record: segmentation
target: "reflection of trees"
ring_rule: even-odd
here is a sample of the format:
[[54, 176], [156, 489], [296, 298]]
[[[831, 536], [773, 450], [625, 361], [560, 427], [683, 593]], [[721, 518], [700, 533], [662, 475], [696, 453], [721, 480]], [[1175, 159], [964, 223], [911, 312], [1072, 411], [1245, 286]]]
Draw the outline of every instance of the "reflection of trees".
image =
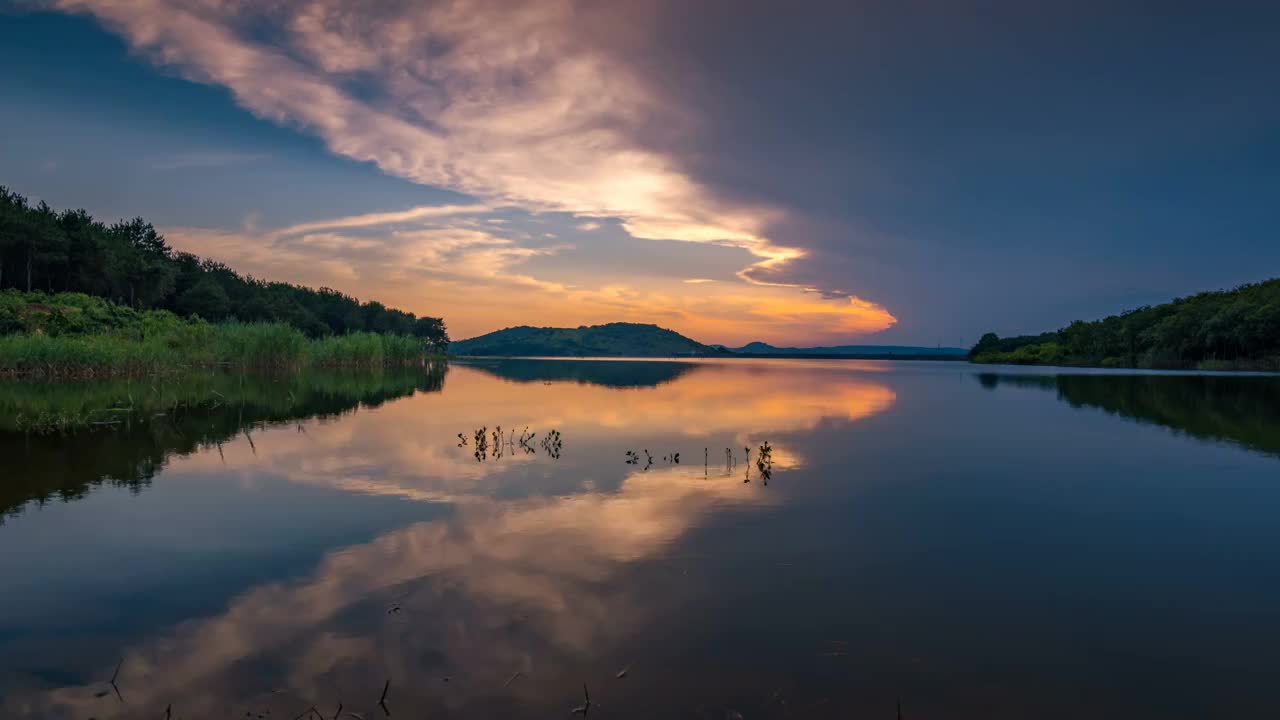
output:
[[440, 363], [424, 369], [402, 369], [355, 373], [303, 373], [285, 376], [243, 376], [224, 374], [202, 374], [157, 381], [119, 381], [88, 383], [6, 383], [0, 387], [0, 454], [10, 472], [0, 487], [0, 518], [19, 512], [28, 502], [44, 503], [54, 498], [69, 500], [83, 497], [93, 486], [104, 483], [140, 491], [173, 455], [186, 455], [261, 427], [292, 423], [302, 419], [336, 417], [362, 406], [370, 408], [417, 391], [436, 392], [442, 389], [446, 366]]
[[600, 361], [517, 359], [496, 359], [492, 360], [466, 360], [459, 363], [508, 380], [524, 383], [542, 381], [574, 381], [579, 383], [621, 388], [651, 387], [672, 381], [701, 367], [695, 363], [656, 361]]
[[1118, 375], [1096, 374], [1038, 375], [1007, 375], [984, 373], [977, 377], [984, 386], [994, 388], [1001, 384], [1057, 390], [1058, 398], [1076, 407], [1096, 407], [1115, 415], [1164, 426], [1197, 438], [1229, 441], [1273, 455], [1280, 455], [1280, 378], [1248, 376], [1193, 375]]

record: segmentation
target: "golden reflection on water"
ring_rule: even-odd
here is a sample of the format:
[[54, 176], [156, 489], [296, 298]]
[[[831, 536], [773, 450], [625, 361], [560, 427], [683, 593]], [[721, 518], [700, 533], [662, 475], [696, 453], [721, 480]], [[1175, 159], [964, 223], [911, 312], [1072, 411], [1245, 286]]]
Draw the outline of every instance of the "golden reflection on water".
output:
[[[153, 715], [173, 701], [183, 717], [242, 716], [255, 705], [292, 717], [313, 701], [376, 714], [377, 691], [386, 676], [395, 679], [394, 701], [417, 709], [549, 704], [551, 688], [579, 682], [560, 676], [573, 662], [638, 634], [679, 601], [680, 591], [631, 584], [627, 568], [674, 553], [682, 540], [717, 512], [764, 511], [781, 500], [778, 488], [741, 480], [754, 474], [746, 463], [725, 469], [723, 447], [740, 451], [770, 440], [778, 473], [804, 464], [785, 437], [828, 419], [858, 421], [892, 406], [895, 394], [871, 373], [785, 370], [766, 363], [706, 364], [655, 387], [621, 389], [571, 382], [513, 383], [477, 368], [454, 365], [440, 394], [420, 394], [342, 419], [259, 431], [252, 438], [174, 460], [156, 483], [238, 480], [246, 485], [270, 478], [450, 505], [447, 517], [388, 531], [370, 542], [333, 551], [305, 578], [256, 586], [230, 600], [223, 613], [186, 622], [126, 648], [120, 677], [129, 705], [115, 709], [95, 686], [58, 689], [23, 703], [32, 718], [54, 711], [69, 717]], [[500, 424], [507, 431], [560, 429], [566, 441], [561, 460], [519, 452], [477, 463], [469, 447], [457, 448], [457, 433]], [[682, 464], [625, 465], [623, 453], [643, 447], [656, 456], [681, 451]], [[503, 684], [517, 670], [538, 680]], [[703, 465], [702, 448], [711, 447], [709, 467]]]

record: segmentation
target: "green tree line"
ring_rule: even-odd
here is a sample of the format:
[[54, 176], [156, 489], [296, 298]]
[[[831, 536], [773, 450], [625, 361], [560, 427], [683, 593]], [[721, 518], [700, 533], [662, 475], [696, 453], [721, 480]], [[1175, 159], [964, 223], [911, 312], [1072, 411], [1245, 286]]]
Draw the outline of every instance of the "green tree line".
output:
[[313, 338], [357, 332], [419, 336], [431, 350], [443, 352], [450, 341], [442, 318], [422, 317], [372, 301], [366, 302], [329, 288], [318, 289], [242, 275], [222, 263], [172, 249], [151, 224], [140, 218], [109, 224], [96, 220], [82, 209], [57, 212], [43, 202], [32, 206], [26, 198], [0, 185], [0, 291], [7, 289], [53, 293], [77, 292], [99, 297], [140, 310], [168, 310], [184, 317], [198, 316], [208, 321], [285, 322]]
[[970, 350], [970, 359], [976, 362], [1145, 368], [1256, 369], [1280, 369], [1280, 278], [1263, 282], [1243, 285], [1232, 290], [1204, 292], [1159, 305], [1143, 307], [1092, 322], [1076, 321], [1060, 330], [1039, 335], [1004, 338], [989, 332]]

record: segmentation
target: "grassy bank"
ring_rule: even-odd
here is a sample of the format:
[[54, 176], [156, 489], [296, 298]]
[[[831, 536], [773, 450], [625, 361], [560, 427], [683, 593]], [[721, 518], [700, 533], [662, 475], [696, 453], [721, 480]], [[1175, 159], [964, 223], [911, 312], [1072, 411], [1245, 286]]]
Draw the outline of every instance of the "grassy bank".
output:
[[313, 339], [289, 324], [276, 322], [239, 322], [209, 323], [197, 318], [184, 319], [166, 311], [138, 311], [80, 294], [47, 295], [7, 292], [0, 297], [0, 373], [51, 378], [80, 378], [147, 375], [194, 368], [279, 369], [404, 366], [423, 363], [429, 356], [422, 341], [410, 336], [362, 332]]

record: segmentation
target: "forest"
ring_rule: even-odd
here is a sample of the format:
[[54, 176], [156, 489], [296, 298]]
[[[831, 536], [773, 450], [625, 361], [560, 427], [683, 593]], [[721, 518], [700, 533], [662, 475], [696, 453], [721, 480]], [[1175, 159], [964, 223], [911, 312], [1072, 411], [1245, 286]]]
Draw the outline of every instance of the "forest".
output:
[[[0, 291], [13, 290], [55, 297], [64, 293], [77, 293], [104, 299], [136, 311], [164, 310], [183, 318], [199, 318], [209, 322], [285, 323], [313, 339], [361, 332], [418, 337], [431, 352], [444, 352], [450, 340], [442, 318], [422, 317], [372, 301], [364, 302], [330, 288], [315, 289], [283, 282], [268, 281], [241, 274], [222, 263], [172, 249], [151, 224], [140, 218], [108, 224], [96, 220], [83, 210], [56, 211], [43, 202], [32, 206], [24, 197], [0, 185]], [[0, 317], [0, 334], [23, 331], [15, 319]]]
[[1092, 322], [1076, 321], [1057, 331], [1037, 335], [1003, 338], [989, 332], [969, 351], [972, 362], [997, 363], [1164, 369], [1238, 370], [1280, 370], [1280, 278], [1263, 282], [1243, 285], [1231, 290], [1199, 293], [1164, 304], [1139, 308]]

